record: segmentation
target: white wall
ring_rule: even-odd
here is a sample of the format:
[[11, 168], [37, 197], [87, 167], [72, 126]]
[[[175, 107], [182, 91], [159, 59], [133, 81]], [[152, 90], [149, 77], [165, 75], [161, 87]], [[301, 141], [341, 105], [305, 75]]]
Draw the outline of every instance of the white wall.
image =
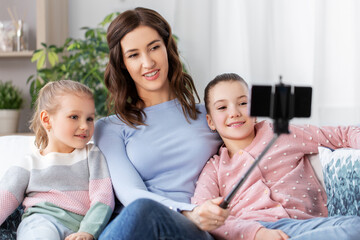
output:
[[74, 1], [69, 1], [69, 35], [75, 38], [79, 38], [83, 37], [83, 32], [79, 31], [81, 27], [87, 26], [90, 27], [96, 27], [104, 18], [107, 15], [114, 12], [122, 12], [126, 10], [140, 6], [143, 7], [151, 8], [157, 11], [173, 26], [173, 22], [175, 9], [175, 5], [176, 1], [170, 0], [150, 0], [152, 1], [144, 0], [104, 0], [100, 1], [96, 0], [76, 0]]

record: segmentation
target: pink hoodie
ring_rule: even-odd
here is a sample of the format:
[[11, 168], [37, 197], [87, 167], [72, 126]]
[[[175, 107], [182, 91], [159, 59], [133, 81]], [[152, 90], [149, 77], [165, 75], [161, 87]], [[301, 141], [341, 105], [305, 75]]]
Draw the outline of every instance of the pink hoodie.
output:
[[[306, 155], [318, 153], [318, 146], [325, 146], [331, 148], [342, 148], [347, 147], [360, 148], [360, 127], [324, 127], [320, 128], [310, 125], [298, 126], [290, 125], [290, 134], [282, 135], [269, 150], [245, 182], [229, 205], [230, 215], [223, 226], [211, 232], [217, 239], [254, 239], [256, 233], [262, 225], [256, 221], [269, 221], [273, 222], [283, 218], [306, 219], [316, 217], [327, 217], [326, 193], [316, 177], [311, 165]], [[209, 199], [227, 195], [242, 176], [273, 137], [272, 124], [264, 120], [255, 126], [256, 136], [251, 144], [243, 150], [237, 153], [230, 159], [227, 148], [221, 147], [218, 155], [213, 156], [206, 164], [198, 180], [192, 203], [200, 204]]]

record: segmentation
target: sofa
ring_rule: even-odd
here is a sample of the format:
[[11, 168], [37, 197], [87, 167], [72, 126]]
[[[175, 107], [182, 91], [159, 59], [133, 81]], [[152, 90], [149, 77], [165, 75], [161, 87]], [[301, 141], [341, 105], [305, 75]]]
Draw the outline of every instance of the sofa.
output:
[[[35, 148], [34, 143], [35, 137], [31, 135], [11, 135], [7, 136], [0, 136], [0, 151], [4, 157], [1, 157], [0, 168], [0, 179], [8, 167], [9, 168], [16, 159], [21, 159], [25, 155], [30, 152]], [[317, 156], [318, 155], [314, 155], [309, 158], [311, 158], [311, 162], [320, 181], [324, 185], [323, 178], [321, 169], [321, 165]], [[11, 228], [15, 228], [15, 226], [11, 226]], [[18, 210], [17, 214], [21, 213]], [[13, 232], [16, 229], [12, 229]], [[12, 217], [16, 217], [16, 215]]]
[[[319, 154], [308, 156], [315, 173], [319, 181], [325, 189], [328, 197], [328, 205], [329, 215], [359, 215], [360, 211], [360, 150], [350, 149], [339, 149], [335, 151], [319, 147]], [[0, 136], [0, 150], [2, 155], [0, 165], [0, 179], [8, 167], [10, 167], [17, 159], [21, 159], [24, 155], [30, 152], [35, 148], [34, 143], [35, 137], [31, 135], [12, 135], [8, 136]], [[12, 225], [6, 225], [2, 224], [1, 228], [11, 228], [12, 233], [6, 233], [15, 235], [16, 227]], [[15, 220], [21, 213], [21, 207], [12, 215]], [[4, 238], [0, 236], [0, 239], [13, 239], [11, 238]], [[356, 131], [360, 132], [360, 128]]]
[[[11, 135], [7, 136], [0, 136], [0, 151], [3, 155], [2, 159], [0, 163], [0, 178], [2, 176], [8, 167], [10, 167], [13, 162], [17, 159], [21, 159], [25, 155], [35, 149], [34, 142], [35, 137], [31, 135]], [[319, 180], [325, 187], [324, 180], [322, 170], [322, 166], [319, 160], [318, 153], [313, 155], [309, 156], [310, 161]]]
[[[0, 162], [0, 179], [1, 179], [6, 170], [13, 164], [16, 159], [20, 159], [27, 153], [31, 152], [32, 148], [35, 148], [34, 141], [35, 137], [30, 135], [12, 135], [10, 136], [0, 136], [0, 151], [2, 152], [2, 156]], [[7, 220], [6, 222], [1, 225], [0, 230], [0, 240], [9, 240], [16, 239], [16, 230], [20, 220], [20, 217], [23, 212], [22, 208], [20, 206]]]
[[[0, 165], [0, 178], [6, 169], [11, 166], [14, 160], [20, 158], [31, 151], [34, 147], [35, 149], [34, 142], [35, 137], [31, 135], [23, 136], [25, 135], [11, 135], [7, 136], [0, 136], [0, 151], [3, 155]], [[312, 165], [318, 178], [325, 187], [324, 182], [321, 163], [320, 162], [317, 154], [316, 154], [309, 156]]]
[[33, 148], [35, 148], [34, 142], [35, 136], [31, 135], [10, 135], [8, 136], [1, 136], [0, 139], [0, 150], [4, 156], [0, 158], [2, 159], [0, 163], [0, 176], [2, 176], [4, 172], [7, 168], [11, 166], [11, 164], [17, 159], [21, 159], [25, 154], [30, 153]]

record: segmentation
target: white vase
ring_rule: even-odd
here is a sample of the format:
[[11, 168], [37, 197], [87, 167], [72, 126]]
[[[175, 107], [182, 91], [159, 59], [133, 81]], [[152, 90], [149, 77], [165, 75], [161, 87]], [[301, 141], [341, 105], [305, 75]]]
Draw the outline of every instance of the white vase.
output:
[[20, 112], [18, 109], [0, 109], [0, 135], [10, 134], [15, 133], [17, 132], [19, 120]]

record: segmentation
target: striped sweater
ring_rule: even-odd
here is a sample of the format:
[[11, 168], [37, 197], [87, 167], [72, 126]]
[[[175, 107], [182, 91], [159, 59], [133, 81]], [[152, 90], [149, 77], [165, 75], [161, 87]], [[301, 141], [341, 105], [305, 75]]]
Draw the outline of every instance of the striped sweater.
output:
[[8, 169], [0, 181], [0, 224], [22, 203], [25, 208], [25, 212], [23, 218], [35, 213], [47, 214], [53, 216], [65, 226], [76, 232], [86, 232], [91, 234], [97, 238], [107, 223], [112, 213], [114, 206], [114, 199], [111, 182], [106, 162], [100, 150], [95, 145], [89, 144], [84, 149], [76, 149], [71, 153], [50, 153], [44, 156], [40, 154], [38, 149]]

